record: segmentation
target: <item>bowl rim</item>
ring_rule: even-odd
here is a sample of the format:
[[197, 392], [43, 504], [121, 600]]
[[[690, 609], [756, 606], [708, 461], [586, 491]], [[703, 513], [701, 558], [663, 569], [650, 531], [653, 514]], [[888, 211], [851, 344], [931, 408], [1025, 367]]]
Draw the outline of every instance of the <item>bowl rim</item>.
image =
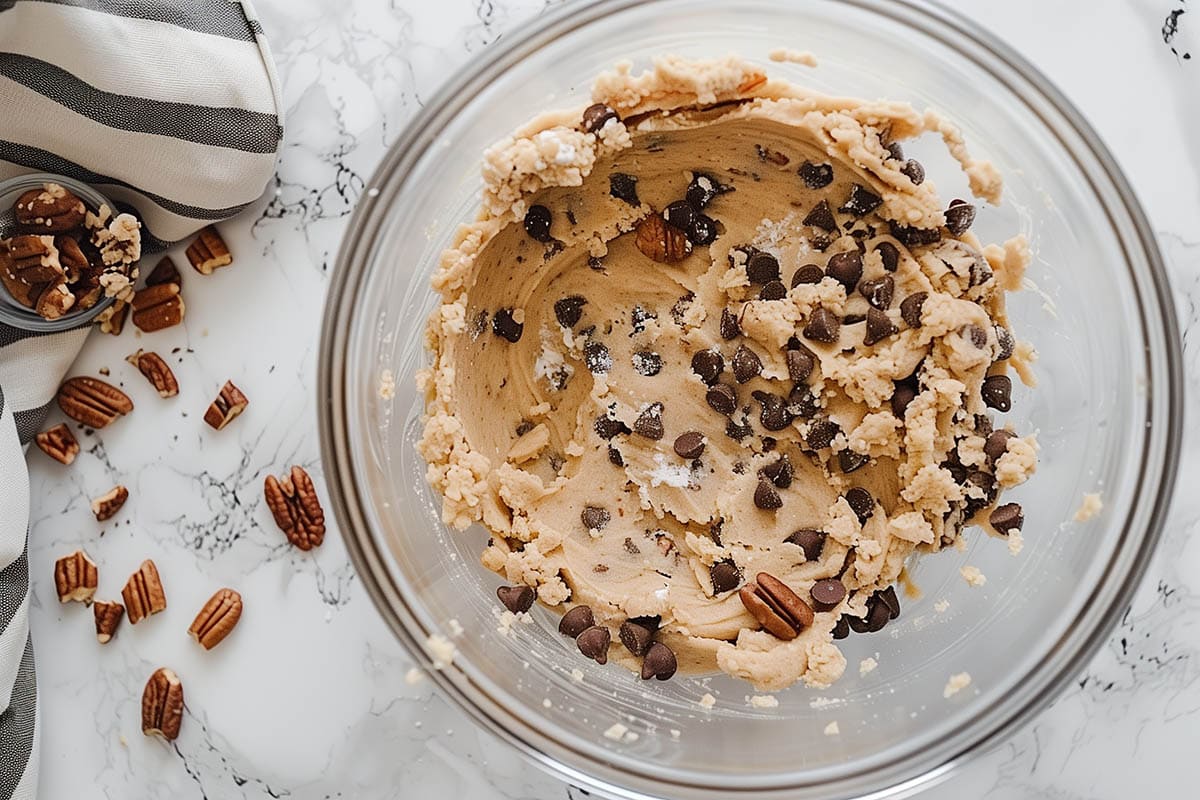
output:
[[[1144, 531], [1135, 553], [1118, 546], [1078, 618], [1090, 624], [1070, 626], [1057, 644], [1030, 669], [1038, 686], [1025, 688], [1020, 702], [1006, 707], [987, 705], [959, 725], [960, 736], [919, 759], [892, 759], [830, 784], [799, 781], [743, 786], [665, 780], [648, 772], [635, 773], [550, 737], [525, 720], [515, 717], [461, 671], [428, 670], [442, 693], [475, 722], [517, 749], [528, 759], [556, 777], [610, 797], [643, 798], [669, 791], [676, 797], [782, 796], [791, 792], [821, 788], [825, 797], [891, 798], [910, 795], [940, 781], [1008, 737], [1056, 698], [1105, 642], [1143, 576], [1160, 537], [1175, 485], [1182, 432], [1183, 375], [1179, 328], [1163, 258], [1148, 218], [1113, 156], [1077, 108], [1033, 65], [979, 24], [932, 0], [830, 0], [883, 16], [934, 37], [1012, 87], [995, 69], [1002, 66], [1049, 105], [1084, 146], [1082, 154], [1066, 149], [1091, 187], [1096, 187], [1094, 169], [1115, 195], [1116, 204], [1100, 201], [1112, 224], [1113, 210], [1123, 213], [1132, 233], [1119, 235], [1128, 264], [1131, 250], [1143, 256], [1152, 283], [1137, 297], [1147, 362], [1156, 336], [1161, 337], [1164, 384], [1147, 393], [1144, 407], [1149, 420], [1156, 395], [1168, 405], [1165, 419], [1157, 419], [1142, 454], [1142, 469], [1128, 518], [1145, 513], [1145, 523], [1124, 527], [1123, 538], [1133, 526]], [[390, 186], [439, 136], [440, 123], [477, 94], [477, 89], [559, 36], [613, 14], [669, 0], [579, 0], [533, 21], [526, 30], [502, 40], [453, 74], [407, 126], [382, 159], [367, 185], [374, 188], [355, 208], [338, 253], [325, 304], [319, 345], [317, 391], [320, 441], [332, 507], [354, 567], [386, 624], [418, 662], [430, 667], [417, 620], [396, 588], [380, 579], [391, 556], [368, 526], [349, 447], [346, 354], [357, 296], [366, 277], [365, 264], [384, 221]], [[859, 784], [865, 777], [874, 782], [866, 795]], [[1091, 157], [1091, 170], [1079, 160], [1085, 154]], [[1155, 464], [1147, 463], [1155, 450], [1162, 452]], [[951, 42], [943, 31], [960, 38]]]

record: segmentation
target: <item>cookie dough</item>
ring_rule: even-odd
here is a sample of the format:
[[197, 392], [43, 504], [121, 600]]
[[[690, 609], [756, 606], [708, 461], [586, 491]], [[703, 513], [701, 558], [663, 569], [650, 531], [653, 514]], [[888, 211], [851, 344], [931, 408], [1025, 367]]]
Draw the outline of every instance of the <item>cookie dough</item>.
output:
[[[1022, 238], [985, 247], [969, 230], [977, 209], [961, 199], [947, 205], [900, 142], [930, 131], [941, 137], [979, 198], [999, 203], [1002, 181], [990, 164], [972, 159], [952, 124], [902, 103], [828, 97], [766, 76], [758, 66], [733, 58], [708, 62], [664, 58], [639, 75], [626, 64], [595, 79], [592, 107], [544, 114], [484, 153], [482, 211], [443, 255], [432, 284], [443, 297], [426, 330], [432, 365], [419, 376], [427, 400], [421, 451], [448, 524], [461, 530], [480, 522], [491, 534], [482, 563], [563, 610], [585, 604], [612, 634], [608, 656], [637, 670], [638, 660], [615, 635], [622, 622], [636, 617], [676, 654], [680, 671], [725, 671], [769, 692], [797, 682], [823, 688], [842, 676], [846, 662], [834, 641], [848, 634], [877, 631], [900, 611], [893, 584], [909, 556], [956, 544], [970, 521], [999, 536], [1021, 529], [1018, 505], [995, 506], [1000, 491], [1026, 480], [1036, 465], [1036, 442], [1000, 427], [991, 415], [1011, 405], [1009, 367], [1029, 381], [1033, 349], [1015, 339], [1005, 313], [1005, 292], [1018, 287], [1030, 253]], [[738, 591], [762, 572], [777, 578], [814, 613], [761, 622]]]

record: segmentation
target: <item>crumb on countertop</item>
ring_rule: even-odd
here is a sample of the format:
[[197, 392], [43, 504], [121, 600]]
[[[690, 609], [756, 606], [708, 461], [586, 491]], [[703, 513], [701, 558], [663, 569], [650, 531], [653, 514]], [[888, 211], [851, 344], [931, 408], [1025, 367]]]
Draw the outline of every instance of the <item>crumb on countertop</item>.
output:
[[980, 571], [978, 567], [971, 565], [967, 565], [960, 568], [960, 573], [964, 580], [972, 587], [980, 587], [986, 584], [987, 580], [986, 576]]
[[604, 736], [609, 739], [616, 741], [620, 741], [628, 732], [628, 727], [621, 723], [617, 722], [612, 724], [604, 733]]
[[585, 677], [583, 671], [577, 668], [573, 668], [570, 674], [573, 681], [577, 683], [582, 683]]
[[816, 67], [818, 62], [816, 58], [811, 52], [798, 50], [791, 48], [780, 47], [772, 50], [769, 54], [770, 60], [777, 63], [792, 63], [810, 67]]
[[946, 598], [941, 598], [934, 605], [935, 612], [939, 614], [945, 613], [950, 608], [950, 601]]
[[390, 400], [394, 398], [396, 385], [393, 371], [390, 369], [383, 369], [379, 374], [378, 395], [382, 400]]
[[777, 697], [773, 695], [753, 695], [748, 698], [750, 706], [757, 708], [776, 708], [779, 704]]
[[971, 684], [971, 676], [966, 672], [961, 672], [950, 676], [943, 690], [943, 697], [949, 698]]
[[836, 720], [830, 722], [824, 729], [824, 734], [827, 736], [837, 736], [840, 732], [838, 723]]
[[1013, 529], [1006, 536], [1009, 553], [1013, 556], [1017, 556], [1022, 552], [1024, 545], [1023, 537], [1019, 530]]
[[699, 699], [698, 704], [705, 709], [710, 709], [715, 706], [716, 698], [710, 693], [706, 693]]
[[405, 682], [409, 685], [415, 685], [421, 682], [424, 678], [424, 673], [418, 668], [414, 666], [407, 671], [405, 675]]
[[872, 672], [877, 668], [878, 664], [877, 660], [872, 657], [867, 657], [860, 662], [859, 669], [860, 676], [864, 676]]
[[433, 667], [440, 671], [451, 664], [457, 652], [455, 645], [442, 635], [436, 633], [431, 635], [425, 640], [426, 648], [433, 659]]
[[1103, 508], [1103, 504], [1101, 495], [1098, 491], [1097, 493], [1085, 493], [1081, 504], [1074, 516], [1075, 521], [1083, 522], [1091, 519], [1097, 515]]

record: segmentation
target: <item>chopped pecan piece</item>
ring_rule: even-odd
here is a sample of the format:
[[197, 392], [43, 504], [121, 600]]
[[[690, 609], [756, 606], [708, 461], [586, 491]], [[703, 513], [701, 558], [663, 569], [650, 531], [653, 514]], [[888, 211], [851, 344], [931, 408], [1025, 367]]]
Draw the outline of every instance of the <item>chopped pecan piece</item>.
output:
[[60, 603], [74, 601], [90, 603], [98, 585], [98, 572], [96, 564], [80, 549], [73, 553], [56, 560], [54, 577], [56, 590]]
[[106, 521], [115, 515], [125, 503], [129, 495], [127, 488], [122, 485], [117, 485], [107, 493], [91, 501], [91, 508], [98, 521]]
[[96, 635], [99, 643], [104, 644], [111, 640], [124, 615], [125, 609], [121, 603], [110, 601], [96, 601], [93, 606]]
[[218, 644], [231, 632], [238, 622], [242, 613], [243, 603], [239, 593], [229, 588], [224, 588], [217, 591], [200, 611], [187, 631], [205, 650], [210, 650]]
[[60, 318], [75, 305], [76, 297], [68, 288], [63, 280], [59, 280], [46, 284], [38, 296], [33, 308], [37, 314], [47, 320], [52, 320]]
[[81, 199], [58, 184], [47, 183], [40, 189], [32, 189], [22, 194], [17, 200], [14, 211], [18, 223], [25, 227], [51, 233], [63, 232], [77, 228], [83, 223], [87, 209]]
[[118, 417], [127, 414], [133, 410], [133, 403], [123, 392], [107, 383], [98, 379], [87, 376], [79, 376], [68, 379], [60, 388], [57, 397], [57, 401], [61, 409], [68, 417], [89, 427], [97, 429], [105, 427]]
[[36, 445], [47, 455], [65, 465], [70, 465], [78, 454], [80, 450], [80, 446], [66, 424], [60, 424], [52, 428], [37, 434], [35, 438]]
[[652, 213], [641, 221], [636, 228], [635, 243], [639, 251], [656, 262], [672, 263], [680, 261], [692, 252], [692, 246], [685, 232], [671, 225], [659, 213]]
[[216, 229], [210, 225], [200, 231], [197, 238], [186, 250], [187, 258], [197, 272], [209, 276], [216, 268], [226, 266], [232, 263], [232, 256], [226, 244]]
[[177, 395], [179, 390], [178, 384], [173, 372], [167, 363], [156, 352], [146, 352], [140, 349], [136, 353], [129, 355], [126, 360], [138, 368], [162, 398], [167, 398]]
[[264, 488], [265, 500], [274, 517], [275, 522], [294, 546], [306, 551], [322, 543], [325, 532], [324, 515], [312, 481], [306, 471], [298, 466], [292, 466], [290, 474], [279, 479], [270, 474], [265, 480]]
[[133, 573], [122, 590], [122, 594], [131, 624], [136, 624], [147, 617], [165, 610], [167, 606], [165, 594], [157, 568], [152, 560], [147, 560], [142, 563], [137, 572]]
[[205, 422], [217, 430], [221, 430], [243, 411], [248, 404], [248, 400], [238, 387], [230, 381], [226, 381], [219, 393], [206, 411], [204, 417]]
[[134, 324], [144, 332], [153, 332], [180, 324], [184, 318], [186, 309], [178, 284], [170, 283], [146, 287], [135, 293], [132, 300]]
[[181, 286], [182, 284], [181, 274], [171, 258], [168, 256], [164, 256], [145, 279], [146, 286], [154, 286], [174, 283]]
[[156, 735], [173, 742], [178, 736], [181, 728], [184, 704], [183, 688], [180, 680], [172, 670], [165, 668], [158, 668], [151, 676], [146, 685], [142, 699], [142, 729], [145, 736]]
[[112, 305], [102, 310], [96, 317], [96, 321], [100, 328], [101, 332], [117, 336], [121, 334], [129, 312], [130, 305], [125, 301], [117, 299]]

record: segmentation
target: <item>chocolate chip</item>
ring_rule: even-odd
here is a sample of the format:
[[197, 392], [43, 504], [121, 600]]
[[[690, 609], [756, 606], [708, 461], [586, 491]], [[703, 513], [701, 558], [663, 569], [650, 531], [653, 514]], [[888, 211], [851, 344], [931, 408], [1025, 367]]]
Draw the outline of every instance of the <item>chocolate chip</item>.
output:
[[631, 357], [632, 366], [638, 374], [649, 377], [657, 375], [661, 370], [663, 365], [661, 357], [658, 353], [648, 350], [642, 350], [633, 353]]
[[669, 203], [662, 213], [664, 220], [669, 224], [681, 230], [687, 231], [691, 226], [695, 219], [696, 213], [692, 206], [685, 201], [681, 200]]
[[958, 332], [961, 337], [970, 341], [974, 347], [981, 350], [987, 348], [988, 344], [988, 339], [987, 334], [980, 326], [973, 324], [968, 324], [960, 328]]
[[816, 397], [806, 385], [799, 384], [794, 386], [788, 397], [788, 412], [794, 416], [806, 419], [811, 418], [820, 408]]
[[654, 440], [661, 440], [664, 435], [664, 428], [662, 420], [663, 404], [659, 402], [654, 402], [644, 408], [633, 424], [633, 432], [643, 437]]
[[595, 419], [594, 424], [594, 429], [601, 438], [607, 440], [612, 440], [616, 435], [627, 434], [631, 431], [626, 424], [620, 420], [614, 418], [608, 414], [602, 414]]
[[892, 235], [908, 247], [933, 244], [941, 240], [941, 232], [936, 229], [922, 229], [900, 224], [894, 221], [889, 221], [889, 229]]
[[837, 222], [827, 201], [822, 199], [809, 213], [803, 220], [803, 224], [816, 227], [826, 231], [831, 232], [837, 229]]
[[894, 586], [890, 585], [886, 588], [876, 593], [873, 597], [883, 606], [887, 609], [889, 619], [897, 619], [900, 615], [900, 605], [896, 591]]
[[600, 342], [592, 340], [586, 343], [584, 347], [584, 361], [589, 371], [594, 374], [604, 374], [609, 372], [612, 368], [613, 363], [610, 351], [607, 346]]
[[724, 358], [716, 349], [705, 349], [697, 352], [693, 357], [691, 363], [692, 370], [705, 384], [710, 386], [716, 383], [724, 369]]
[[757, 251], [750, 255], [746, 263], [746, 272], [748, 280], [753, 284], [765, 284], [779, 279], [780, 275], [779, 263], [775, 256], [767, 252]]
[[524, 229], [530, 237], [540, 242], [547, 243], [554, 240], [550, 233], [552, 218], [551, 212], [547, 207], [540, 205], [533, 205], [528, 209], [524, 218]]
[[811, 596], [817, 606], [816, 610], [825, 611], [832, 609], [846, 597], [846, 589], [843, 583], [837, 578], [828, 578], [816, 581], [811, 588]]
[[900, 171], [915, 185], [921, 185], [924, 181], [926, 176], [924, 167], [920, 162], [915, 159], [908, 159]]
[[863, 271], [863, 263], [861, 254], [856, 250], [838, 253], [830, 257], [825, 270], [826, 274], [841, 283], [848, 293], [853, 291], [862, 277]]
[[922, 309], [928, 297], [928, 292], [917, 292], [910, 295], [903, 300], [900, 305], [901, 316], [904, 322], [911, 328], [920, 328], [922, 324]]
[[615, 447], [610, 445], [607, 449], [608, 459], [614, 466], [620, 467], [624, 467], [624, 460], [619, 450]]
[[567, 611], [561, 619], [558, 629], [560, 633], [573, 639], [580, 635], [583, 631], [591, 627], [595, 624], [592, 610], [587, 605], [579, 605]]
[[792, 422], [792, 416], [787, 409], [787, 401], [781, 396], [767, 392], [756, 390], [751, 395], [761, 404], [760, 421], [764, 429], [771, 431], [779, 431], [787, 427]]
[[676, 454], [685, 459], [692, 460], [700, 457], [704, 451], [705, 447], [705, 440], [702, 433], [695, 431], [687, 431], [677, 437], [673, 446]]
[[817, 561], [821, 556], [826, 538], [826, 534], [822, 531], [810, 529], [801, 529], [792, 533], [785, 541], [800, 547], [804, 554], [805, 560], [811, 562]]
[[573, 328], [581, 318], [583, 306], [587, 303], [586, 298], [580, 295], [571, 295], [554, 302], [554, 310], [555, 316], [560, 325], [567, 328]]
[[786, 359], [789, 378], [796, 383], [806, 382], [813, 370], [816, 362], [815, 357], [811, 350], [802, 346], [797, 349], [789, 349], [786, 353]]
[[873, 515], [875, 508], [875, 501], [870, 492], [861, 487], [853, 487], [846, 493], [845, 498], [847, 502], [856, 515], [860, 523], [864, 523]]
[[913, 387], [903, 383], [896, 383], [891, 400], [891, 407], [894, 415], [903, 421], [905, 410], [916, 396], [917, 392]]
[[815, 284], [820, 283], [825, 274], [823, 269], [819, 266], [815, 264], [808, 264], [800, 267], [796, 270], [791, 279], [791, 287], [794, 288], [803, 284]]
[[806, 160], [800, 167], [798, 172], [806, 187], [814, 190], [823, 188], [831, 184], [833, 180], [833, 169], [831, 164], [815, 164]]
[[806, 438], [806, 443], [810, 450], [819, 450], [829, 447], [836, 436], [842, 432], [838, 424], [828, 419], [818, 419], [811, 422]]
[[499, 586], [497, 590], [497, 595], [502, 604], [513, 614], [517, 614], [529, 611], [535, 601], [536, 595], [533, 589], [527, 586]]
[[749, 422], [748, 418], [743, 412], [740, 422], [732, 418], [727, 421], [725, 431], [726, 436], [736, 441], [740, 442], [753, 433], [753, 429]]
[[595, 271], [604, 271], [604, 266], [603, 262], [599, 257], [589, 256], [587, 263], [589, 268]]
[[718, 383], [708, 390], [706, 394], [706, 401], [711, 408], [721, 414], [730, 415], [736, 410], [737, 402], [736, 392], [731, 385], [724, 383]]
[[497, 311], [492, 319], [492, 330], [494, 334], [512, 343], [519, 342], [523, 332], [523, 324], [516, 322], [513, 318], [513, 309], [505, 308]]
[[593, 625], [580, 633], [576, 638], [576, 643], [579, 650], [584, 656], [593, 660], [600, 664], [606, 664], [609, 646], [611, 642], [611, 632], [605, 627]]
[[866, 632], [871, 633], [877, 632], [883, 629], [891, 618], [890, 609], [883, 603], [878, 601], [876, 596], [871, 599], [876, 601], [868, 606], [868, 614], [866, 622]]
[[869, 461], [869, 457], [865, 455], [849, 450], [843, 450], [838, 455], [839, 466], [842, 472], [848, 474], [859, 469]]
[[516, 426], [515, 432], [518, 437], [523, 436], [535, 427], [534, 423], [528, 420], [523, 420]]
[[1015, 340], [1013, 334], [1005, 327], [1001, 325], [995, 325], [994, 328], [998, 343], [998, 351], [996, 355], [996, 360], [1005, 360], [1011, 357], [1014, 351], [1015, 345]]
[[895, 281], [889, 274], [877, 279], [863, 281], [859, 283], [858, 290], [871, 306], [882, 311], [887, 310], [892, 304], [894, 295]]
[[627, 620], [620, 625], [619, 632], [619, 639], [629, 652], [636, 656], [642, 657], [649, 648], [653, 641], [654, 631], [631, 620]]
[[735, 352], [731, 364], [735, 379], [740, 383], [745, 383], [760, 374], [763, 366], [760, 358], [754, 351], [744, 345], [740, 345]]
[[848, 314], [842, 319], [842, 323], [846, 325], [851, 325], [860, 323], [865, 321], [867, 315], [863, 314]]
[[885, 312], [873, 307], [867, 309], [866, 320], [866, 330], [864, 336], [864, 345], [871, 346], [899, 332], [899, 329]]
[[754, 503], [757, 508], [770, 511], [776, 510], [782, 507], [782, 499], [778, 492], [771, 482], [765, 479], [760, 479], [754, 493]]
[[619, 116], [615, 110], [602, 103], [595, 103], [584, 110], [582, 117], [582, 122], [584, 130], [590, 133], [595, 133], [599, 131], [611, 120], [619, 120]]
[[808, 323], [803, 330], [804, 336], [811, 340], [826, 343], [832, 343], [837, 341], [839, 333], [840, 323], [836, 315], [824, 307], [819, 307], [812, 312]]
[[771, 481], [777, 488], [784, 489], [790, 487], [794, 477], [794, 468], [786, 455], [782, 455], [776, 461], [761, 468], [758, 475]]
[[987, 406], [1005, 413], [1011, 409], [1011, 394], [1012, 386], [1011, 379], [1006, 375], [994, 375], [984, 378], [981, 390], [982, 398]]
[[697, 173], [688, 185], [685, 195], [687, 202], [697, 211], [704, 209], [721, 191], [721, 186], [712, 177], [702, 173]]
[[876, 245], [874, 249], [880, 256], [884, 269], [888, 272], [895, 272], [898, 267], [900, 257], [898, 248], [890, 242], [884, 241]]
[[638, 303], [633, 308], [630, 315], [631, 323], [631, 335], [644, 332], [646, 322], [657, 319], [657, 315], [653, 312], [646, 309]]
[[689, 292], [677, 299], [670, 310], [670, 314], [675, 324], [681, 328], [685, 328], [686, 322], [685, 317], [695, 299], [694, 293]]
[[784, 299], [787, 295], [787, 289], [781, 281], [775, 280], [765, 284], [759, 294], [758, 299], [765, 301], [774, 301]]
[[727, 341], [735, 338], [742, 333], [739, 318], [727, 308], [722, 310], [720, 325], [720, 335]]
[[[866, 633], [869, 629], [869, 623], [867, 617], [843, 616], [842, 619], [848, 621], [848, 627], [853, 631], [857, 633]], [[867, 615], [869, 615], [875, 606], [868, 605]], [[885, 611], [884, 624], [886, 624], [886, 613]]]
[[994, 461], [998, 459], [1007, 452], [1009, 439], [1016, 438], [1016, 434], [1006, 429], [999, 429], [991, 433], [986, 440], [983, 449], [985, 454]]
[[945, 212], [946, 226], [952, 235], [959, 236], [967, 231], [972, 225], [976, 215], [976, 206], [965, 201], [954, 199]]
[[1017, 503], [1007, 503], [996, 508], [989, 516], [989, 521], [993, 528], [1002, 533], [1008, 534], [1013, 530], [1021, 530], [1024, 520], [1022, 507]]
[[970, 518], [978, 511], [991, 505], [995, 500], [998, 492], [995, 478], [989, 473], [977, 469], [969, 472], [963, 486], [964, 492], [973, 487], [982, 491], [982, 497], [967, 496], [963, 511], [965, 518]]
[[742, 574], [734, 562], [729, 560], [714, 562], [709, 569], [714, 595], [734, 590], [741, 584]]
[[841, 616], [833, 628], [832, 635], [833, 640], [841, 640], [847, 638], [850, 632], [850, 625], [846, 616]]
[[666, 645], [660, 642], [654, 642], [649, 648], [644, 658], [641, 670], [641, 679], [646, 680], [652, 677], [665, 682], [677, 672], [677, 660], [673, 651]]
[[585, 506], [581, 513], [580, 518], [583, 525], [588, 531], [599, 531], [604, 529], [608, 525], [611, 520], [611, 514], [607, 509], [595, 506]]
[[892, 142], [885, 145], [885, 148], [888, 153], [891, 160], [904, 161], [904, 155], [902, 145], [898, 142]]
[[640, 203], [637, 192], [637, 177], [623, 173], [611, 173], [610, 178], [610, 195], [627, 203], [639, 207]]
[[697, 214], [686, 231], [687, 237], [694, 245], [701, 246], [711, 244], [717, 237], [717, 228], [715, 220], [703, 214]]
[[850, 213], [857, 217], [861, 217], [871, 212], [882, 204], [882, 198], [876, 194], [860, 184], [854, 184], [846, 203], [838, 210], [846, 213]]

